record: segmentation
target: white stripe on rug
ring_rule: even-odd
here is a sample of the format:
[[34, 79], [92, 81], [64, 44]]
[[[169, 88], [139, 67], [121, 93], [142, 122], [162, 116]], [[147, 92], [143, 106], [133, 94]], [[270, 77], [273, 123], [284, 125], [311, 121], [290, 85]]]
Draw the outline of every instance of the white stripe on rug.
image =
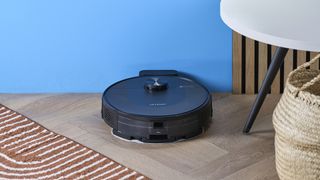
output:
[[82, 179], [95, 173], [101, 170], [110, 166], [114, 164], [114, 162], [112, 161], [110, 162], [107, 164], [106, 164], [103, 166], [96, 169], [95, 170], [88, 173], [80, 176], [74, 179], [77, 180]]
[[[6, 119], [4, 118], [10, 117], [16, 114], [16, 112], [13, 112], [11, 111], [10, 110], [6, 111], [3, 115], [4, 115], [6, 116], [0, 116], [0, 120], [2, 119]], [[8, 113], [12, 112], [11, 114]], [[7, 114], [8, 115], [6, 115], [6, 114]], [[1, 123], [2, 123], [2, 122], [1, 121]]]
[[[35, 167], [29, 167], [29, 168], [27, 167], [23, 168], [9, 167], [5, 165], [0, 162], [0, 166], [4, 167], [6, 169], [14, 171], [21, 171], [36, 170], [41, 169], [43, 168], [51, 165], [64, 160], [68, 158], [69, 158], [69, 157], [82, 152], [86, 150], [86, 148], [81, 148], [83, 149], [74, 152], [66, 156], [60, 157], [60, 158], [55, 160], [51, 162], [50, 163]], [[66, 149], [63, 153], [59, 153], [62, 154], [70, 150], [75, 148], [75, 146], [71, 148], [70, 147], [67, 151]], [[54, 157], [53, 158], [49, 158], [49, 160], [53, 159]]]
[[138, 173], [134, 171], [134, 172], [131, 173], [125, 176], [124, 176], [118, 180], [123, 180], [127, 179], [132, 176]]
[[[3, 145], [1, 148], [6, 148], [10, 146], [19, 144], [19, 143], [35, 137], [39, 136], [39, 135], [44, 133], [48, 131], [46, 129], [38, 133], [34, 134], [30, 136], [26, 136], [25, 138], [20, 139], [16, 141], [14, 141], [8, 144]], [[11, 148], [8, 148], [10, 149], [8, 150], [15, 149], [15, 147], [18, 147], [16, 146]], [[29, 142], [26, 142], [20, 145], [25, 145], [23, 144], [28, 143], [32, 141], [27, 141]], [[49, 134], [53, 134], [52, 132]], [[46, 136], [41, 136], [44, 137]]]
[[[24, 146], [34, 142], [40, 140], [49, 136], [53, 135], [53, 132], [50, 132], [49, 134], [42, 136], [38, 136], [41, 135], [47, 132], [47, 130], [46, 129], [41, 132], [30, 136], [28, 136], [22, 139], [20, 139], [4, 146], [3, 147], [5, 148], [9, 146], [15, 145], [17, 145], [8, 149], [9, 150], [13, 150]], [[34, 138], [35, 136], [36, 138], [30, 141], [28, 141], [18, 145], [18, 143], [25, 141], [29, 139]]]
[[0, 143], [2, 143], [15, 138], [19, 137], [23, 135], [34, 131], [40, 128], [40, 126], [36, 126], [36, 127], [27, 131], [22, 132], [13, 136], [11, 136], [0, 141]]
[[26, 151], [26, 150], [34, 147], [38, 145], [46, 142], [57, 138], [61, 136], [57, 135], [54, 135], [53, 137], [46, 139], [43, 140], [36, 143], [30, 145], [24, 148], [23, 148], [16, 152], [16, 154], [20, 154], [21, 152]]
[[[47, 173], [59, 168], [71, 162], [76, 160], [93, 152], [91, 149], [90, 151], [86, 152], [83, 154], [77, 156], [65, 162], [54, 167], [50, 169], [40, 170], [42, 171], [36, 171], [28, 173], [13, 173], [1, 172], [0, 170], [0, 174], [1, 174], [9, 176], [17, 176], [21, 177], [37, 175]], [[84, 160], [77, 164], [80, 164], [90, 160], [93, 159], [99, 155], [95, 155], [93, 156], [88, 158]], [[61, 171], [68, 171], [66, 170], [72, 167], [76, 165], [68, 167]], [[50, 177], [55, 175], [50, 174], [52, 175], [46, 175]], [[59, 171], [56, 173], [60, 174], [61, 172]], [[41, 180], [42, 175], [41, 177], [39, 177]]]
[[[0, 121], [0, 125], [14, 120], [19, 118], [23, 116], [21, 115], [17, 115], [19, 116], [16, 116], [12, 118], [10, 118], [1, 122]], [[3, 119], [9, 117], [10, 117], [16, 114], [16, 113], [11, 114], [13, 115], [9, 115], [2, 117]]]
[[103, 173], [97, 176], [92, 178], [91, 180], [93, 180], [101, 177], [102, 176], [103, 176], [112, 172], [122, 167], [122, 165], [118, 165], [118, 166], [110, 170], [106, 171]]
[[6, 124], [6, 125], [0, 127], [0, 130], [8, 127], [13, 126], [17, 124], [22, 123], [28, 121], [28, 119], [26, 118], [24, 119], [10, 124]]
[[63, 178], [63, 176], [58, 179], [61, 179], [68, 178], [73, 175], [83, 171], [92, 167], [108, 159], [106, 158], [102, 158], [102, 159], [91, 164], [80, 169], [69, 174], [64, 176]]
[[49, 153], [53, 151], [64, 147], [75, 142], [71, 141], [70, 141], [66, 143], [61, 145], [49, 150], [37, 155], [38, 156], [40, 157]]
[[[10, 112], [12, 111], [10, 110], [8, 110], [0, 114], [0, 116], [2, 116], [9, 113]], [[2, 110], [3, 110], [3, 109], [2, 108]]]
[[80, 145], [78, 144], [74, 146], [69, 148], [69, 149], [63, 151], [59, 153], [54, 155], [42, 160], [38, 161], [27, 162], [21, 161], [17, 161], [4, 154], [0, 153], [0, 156], [9, 161], [13, 163], [15, 163], [21, 165], [33, 165], [43, 163], [52, 159], [53, 158], [66, 152], [77, 147], [78, 146]]
[[135, 179], [137, 180], [141, 180], [145, 178], [144, 176], [139, 176], [139, 177]]
[[48, 144], [48, 145], [43, 146], [30, 152], [24, 154], [21, 156], [26, 156], [34, 153], [46, 148], [58, 143], [63, 141], [67, 139], [64, 137], [62, 139], [58, 140]]
[[110, 179], [119, 175], [129, 170], [127, 169], [129, 168], [126, 168], [120, 171], [105, 178], [106, 179]]
[[82, 164], [95, 158], [100, 155], [98, 153], [96, 154], [95, 155], [88, 158], [87, 159], [73, 165], [69, 167], [62, 170], [60, 170], [57, 172], [56, 173], [44, 176], [41, 176], [37, 178], [39, 179], [47, 179], [51, 177], [56, 176], [64, 172], [69, 170]]
[[11, 131], [7, 131], [5, 132], [0, 134], [0, 136], [9, 134], [13, 132], [18, 130], [19, 129], [20, 129], [31, 126], [32, 125], [36, 123], [32, 122], [30, 123], [25, 125], [19, 126], [10, 130]]

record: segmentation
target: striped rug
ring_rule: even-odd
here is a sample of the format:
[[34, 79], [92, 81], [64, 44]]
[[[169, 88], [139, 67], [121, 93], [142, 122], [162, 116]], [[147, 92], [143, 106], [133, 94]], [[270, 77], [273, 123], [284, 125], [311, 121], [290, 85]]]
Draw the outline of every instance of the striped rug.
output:
[[37, 123], [22, 115], [0, 104], [0, 179], [135, 179], [140, 180], [145, 179], [149, 179], [141, 174], [118, 163], [99, 153], [63, 136], [50, 131]]

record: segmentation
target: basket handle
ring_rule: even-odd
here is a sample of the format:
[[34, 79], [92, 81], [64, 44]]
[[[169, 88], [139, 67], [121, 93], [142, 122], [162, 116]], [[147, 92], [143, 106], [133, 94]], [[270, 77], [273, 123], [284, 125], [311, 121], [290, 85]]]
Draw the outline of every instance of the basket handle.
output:
[[[308, 88], [313, 85], [319, 81], [320, 81], [320, 74], [314, 78], [310, 81], [306, 83], [301, 87], [297, 89], [296, 94], [300, 91], [302, 91]], [[294, 72], [299, 71], [311, 66], [313, 64], [318, 61], [320, 57], [320, 52], [318, 55], [313, 58], [313, 59], [308, 62], [305, 63], [297, 68]]]

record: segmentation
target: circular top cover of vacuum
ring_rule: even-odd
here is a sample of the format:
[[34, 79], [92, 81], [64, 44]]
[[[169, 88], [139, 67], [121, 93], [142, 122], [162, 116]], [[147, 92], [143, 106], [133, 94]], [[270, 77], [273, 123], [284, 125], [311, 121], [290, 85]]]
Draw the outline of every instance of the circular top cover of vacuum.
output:
[[210, 95], [206, 88], [192, 80], [185, 77], [177, 76], [140, 76], [138, 77], [130, 78], [116, 83], [109, 87], [105, 92], [103, 96], [103, 101], [111, 106], [116, 110], [126, 114], [142, 116], [147, 116], [158, 117], [180, 115], [194, 110], [200, 107], [207, 102]]

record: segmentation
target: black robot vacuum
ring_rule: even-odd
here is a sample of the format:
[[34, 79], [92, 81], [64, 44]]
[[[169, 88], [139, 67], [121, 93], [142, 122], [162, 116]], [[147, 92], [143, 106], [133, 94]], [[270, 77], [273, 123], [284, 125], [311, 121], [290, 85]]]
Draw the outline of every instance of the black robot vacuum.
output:
[[144, 142], [158, 143], [159, 142], [172, 142], [177, 140], [190, 138], [195, 136], [201, 134], [211, 121], [212, 113], [212, 105], [211, 96], [208, 90], [203, 86], [194, 80], [172, 70], [144, 70], [139, 73], [139, 76], [123, 80], [116, 83], [107, 88], [103, 94], [102, 101], [102, 117], [108, 125], [113, 128], [113, 134], [122, 138], [129, 140], [138, 140]]

